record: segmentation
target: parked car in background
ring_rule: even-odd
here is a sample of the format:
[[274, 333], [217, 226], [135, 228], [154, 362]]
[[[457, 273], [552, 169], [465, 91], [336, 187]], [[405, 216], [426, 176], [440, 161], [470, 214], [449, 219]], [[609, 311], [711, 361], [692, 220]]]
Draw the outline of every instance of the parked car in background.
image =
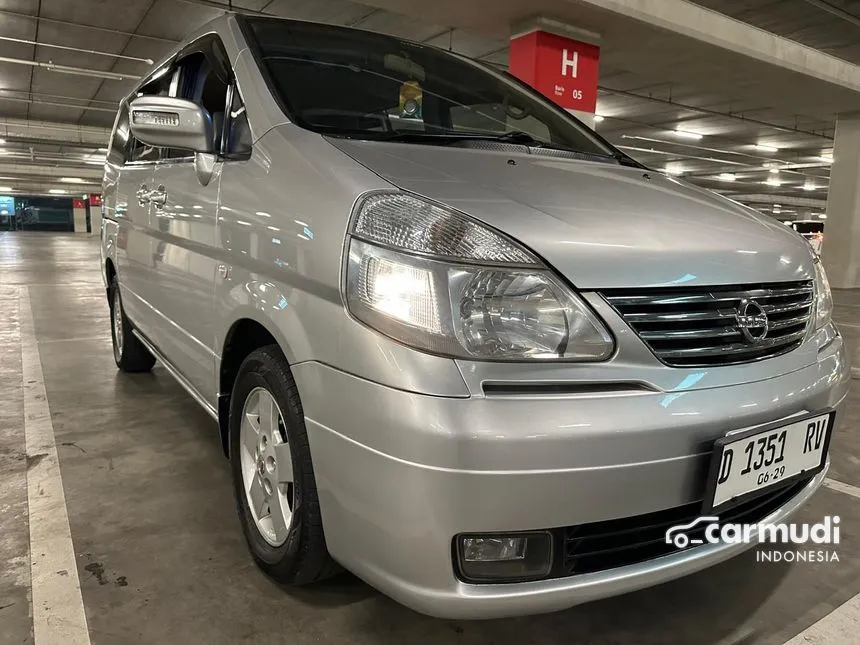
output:
[[819, 220], [798, 220], [790, 223], [791, 227], [808, 241], [817, 254], [821, 254], [824, 236], [824, 222]]
[[250, 550], [262, 570], [283, 583], [307, 584], [346, 568], [399, 601], [424, 613], [451, 618], [485, 618], [550, 611], [656, 584], [717, 563], [749, 547], [744, 544], [691, 544], [683, 552], [665, 538], [665, 528], [692, 523], [700, 514], [778, 522], [795, 512], [825, 480], [828, 441], [851, 378], [842, 339], [831, 320], [832, 300], [823, 267], [808, 245], [774, 219], [636, 163], [553, 103], [501, 71], [452, 53], [399, 38], [328, 25], [228, 14], [200, 28], [119, 104], [104, 176], [103, 274], [110, 302], [115, 364], [126, 373], [150, 370], [157, 359], [216, 421], [232, 471], [238, 515]]

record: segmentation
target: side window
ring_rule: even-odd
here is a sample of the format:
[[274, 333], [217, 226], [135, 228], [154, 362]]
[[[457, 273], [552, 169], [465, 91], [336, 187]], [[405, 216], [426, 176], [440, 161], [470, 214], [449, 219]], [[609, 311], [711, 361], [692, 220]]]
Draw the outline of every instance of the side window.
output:
[[[129, 141], [125, 156], [127, 161], [156, 161], [161, 158], [161, 150], [155, 147], [146, 145], [133, 137], [129, 131]], [[174, 70], [159, 76], [140, 88], [135, 95], [140, 96], [170, 96], [171, 86], [175, 83], [176, 75], [176, 71]], [[126, 123], [128, 122], [127, 108], [124, 107]]]
[[[210, 55], [200, 50], [187, 55], [179, 60], [178, 65], [179, 80], [177, 88], [177, 97], [192, 101], [207, 110], [213, 121], [214, 150], [220, 151], [222, 137], [225, 125], [225, 116], [229, 84], [229, 79], [222, 65]], [[164, 151], [164, 158], [181, 158], [189, 156], [188, 150], [171, 149]]]
[[131, 136], [129, 124], [129, 111], [127, 105], [121, 104], [119, 116], [111, 139], [109, 150], [107, 157], [108, 162], [115, 165], [123, 165], [129, 158], [130, 146], [132, 137]]
[[[247, 157], [251, 149], [251, 133], [245, 108], [236, 84], [230, 72], [230, 62], [222, 44], [215, 38], [211, 38], [207, 46], [188, 54], [179, 61], [180, 73], [176, 96], [195, 102], [208, 111], [212, 118], [214, 138], [212, 148], [226, 159], [242, 159]], [[170, 151], [170, 157], [183, 157], [188, 155], [188, 151]]]
[[[189, 100], [204, 108], [210, 114], [213, 124], [213, 150], [229, 159], [245, 158], [250, 153], [251, 143], [250, 129], [242, 100], [231, 77], [229, 60], [220, 41], [214, 38], [205, 38], [191, 45], [173, 64], [172, 70], [141, 87], [136, 95], [170, 96]], [[191, 157], [190, 151], [183, 149], [156, 148], [144, 145], [129, 134], [129, 148], [125, 158], [129, 161], [154, 161], [162, 159], [178, 159]], [[125, 114], [126, 126], [129, 117]]]
[[146, 145], [138, 140], [133, 138], [128, 160], [131, 161], [156, 161], [161, 158], [160, 149], [155, 147]]

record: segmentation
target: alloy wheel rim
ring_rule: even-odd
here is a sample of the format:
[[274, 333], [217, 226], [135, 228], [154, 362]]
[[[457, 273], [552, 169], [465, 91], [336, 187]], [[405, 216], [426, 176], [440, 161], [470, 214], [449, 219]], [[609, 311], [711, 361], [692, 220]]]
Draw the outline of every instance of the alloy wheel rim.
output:
[[292, 518], [295, 491], [291, 453], [280, 408], [269, 391], [258, 386], [249, 393], [243, 406], [240, 429], [240, 461], [243, 487], [251, 514], [258, 531], [267, 543], [276, 547], [282, 545], [287, 539]]
[[115, 356], [118, 362], [121, 359], [123, 350], [122, 319], [122, 313], [120, 299], [118, 290], [114, 297], [112, 316], [113, 320], [113, 335]]

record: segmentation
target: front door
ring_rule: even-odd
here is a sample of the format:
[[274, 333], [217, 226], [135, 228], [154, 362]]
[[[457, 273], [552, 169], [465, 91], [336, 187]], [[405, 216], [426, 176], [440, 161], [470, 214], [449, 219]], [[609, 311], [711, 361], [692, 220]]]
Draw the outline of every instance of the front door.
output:
[[154, 288], [157, 294], [155, 305], [160, 311], [156, 342], [166, 356], [206, 401], [215, 406], [216, 394], [214, 383], [215, 355], [214, 294], [217, 202], [220, 182], [220, 163], [207, 186], [202, 185], [196, 175], [193, 158], [187, 159], [165, 160], [158, 165], [154, 174], [151, 213], [153, 245], [152, 253]]
[[154, 327], [153, 313], [149, 305], [152, 295], [150, 275], [151, 271], [151, 240], [149, 234], [149, 210], [148, 191], [151, 184], [158, 152], [153, 148], [144, 146], [131, 137], [128, 128], [128, 108], [123, 104], [113, 144], [117, 148], [115, 158], [119, 165], [117, 172], [107, 175], [115, 178], [116, 183], [113, 215], [118, 225], [116, 244], [117, 249], [118, 277], [124, 310], [135, 327], [148, 338], [152, 335]]
[[205, 109], [211, 117], [213, 125], [212, 148], [218, 159], [210, 176], [199, 176], [196, 168], [194, 151], [163, 148], [152, 179], [150, 218], [153, 243], [153, 287], [156, 295], [154, 305], [160, 314], [155, 340], [167, 358], [199, 395], [212, 406], [217, 405], [217, 382], [215, 369], [218, 350], [214, 345], [216, 335], [214, 293], [220, 247], [217, 243], [217, 211], [222, 165], [222, 136], [230, 119], [227, 109], [232, 87], [229, 62], [217, 37], [208, 35], [185, 48], [177, 57], [171, 95], [193, 101]]

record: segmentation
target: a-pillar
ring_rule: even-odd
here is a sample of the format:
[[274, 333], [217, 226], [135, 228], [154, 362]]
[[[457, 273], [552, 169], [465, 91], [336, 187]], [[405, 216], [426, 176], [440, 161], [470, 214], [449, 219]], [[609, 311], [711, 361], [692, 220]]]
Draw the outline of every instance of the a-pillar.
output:
[[860, 288], [860, 113], [840, 116], [837, 121], [834, 142], [834, 157], [831, 169], [822, 257], [831, 287], [839, 288]]
[[556, 103], [593, 128], [597, 101], [599, 57], [599, 35], [551, 19], [536, 18], [527, 22], [513, 26], [509, 51], [510, 55], [509, 72]]

